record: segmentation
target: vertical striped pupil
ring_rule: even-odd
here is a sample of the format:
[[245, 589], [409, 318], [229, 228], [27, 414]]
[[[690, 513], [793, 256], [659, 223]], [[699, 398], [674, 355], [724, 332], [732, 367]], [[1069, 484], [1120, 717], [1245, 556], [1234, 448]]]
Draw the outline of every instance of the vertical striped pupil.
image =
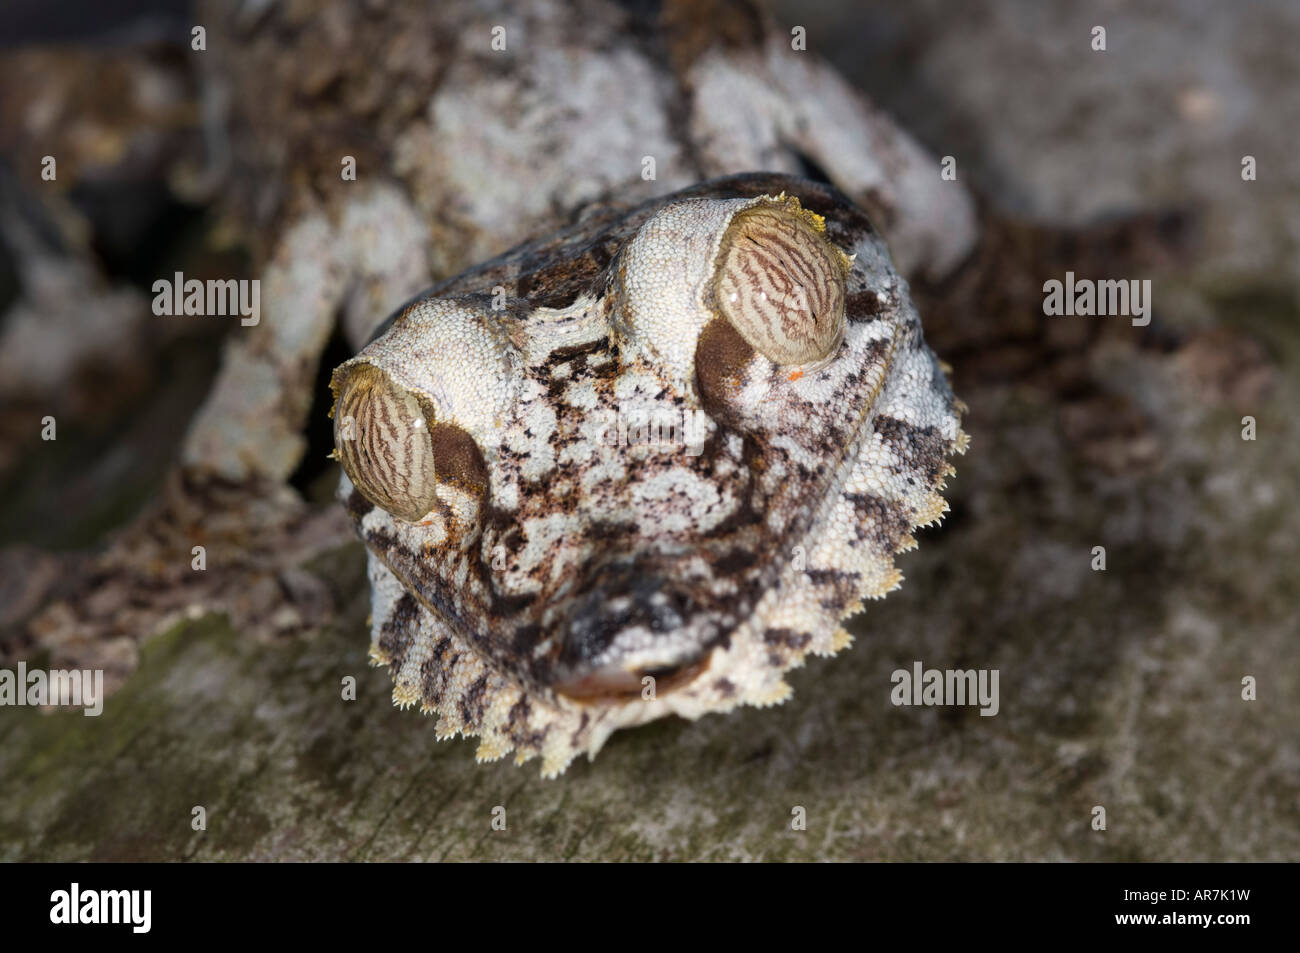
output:
[[824, 237], [795, 200], [759, 204], [743, 210], [734, 217], [723, 240], [713, 286], [721, 313], [753, 348], [778, 365], [808, 364], [830, 356], [842, 341], [847, 258]]
[[384, 372], [366, 365], [356, 365], [344, 380], [335, 409], [335, 444], [341, 463], [350, 480], [365, 497], [393, 515], [411, 522], [418, 521], [432, 510], [436, 501], [434, 457], [428, 421], [422, 407], [412, 394], [395, 384]]

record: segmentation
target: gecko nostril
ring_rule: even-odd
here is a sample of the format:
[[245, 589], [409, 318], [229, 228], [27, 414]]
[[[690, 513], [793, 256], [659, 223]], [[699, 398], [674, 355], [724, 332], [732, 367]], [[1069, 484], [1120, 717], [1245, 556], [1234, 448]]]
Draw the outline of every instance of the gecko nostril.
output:
[[[701, 642], [694, 637], [702, 629], [715, 636], [720, 626], [697, 601], [690, 588], [654, 572], [646, 572], [631, 560], [601, 569], [599, 581], [578, 599], [564, 633], [556, 691], [574, 698], [640, 693], [646, 676], [653, 677], [661, 689], [699, 661]], [[673, 638], [691, 631], [690, 639]]]
[[667, 590], [665, 580], [652, 576], [614, 578], [591, 589], [575, 608], [566, 647], [576, 661], [595, 658], [608, 649], [619, 633], [634, 627], [640, 627], [650, 632], [668, 632], [680, 626], [690, 614], [690, 595]]

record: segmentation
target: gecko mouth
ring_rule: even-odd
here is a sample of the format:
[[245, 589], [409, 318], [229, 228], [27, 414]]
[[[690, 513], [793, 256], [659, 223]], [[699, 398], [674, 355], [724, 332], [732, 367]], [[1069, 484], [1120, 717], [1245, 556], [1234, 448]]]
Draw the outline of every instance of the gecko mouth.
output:
[[705, 659], [676, 668], [636, 671], [628, 671], [616, 668], [601, 669], [556, 686], [557, 692], [575, 701], [590, 703], [605, 701], [619, 703], [654, 699], [691, 683], [708, 669], [708, 661]]

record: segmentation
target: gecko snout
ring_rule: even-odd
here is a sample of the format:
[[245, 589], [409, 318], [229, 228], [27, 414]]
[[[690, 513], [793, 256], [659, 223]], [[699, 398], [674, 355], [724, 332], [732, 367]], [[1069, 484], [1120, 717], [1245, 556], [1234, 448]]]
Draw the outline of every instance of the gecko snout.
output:
[[563, 635], [559, 681], [554, 686], [557, 691], [575, 699], [622, 695], [652, 697], [693, 678], [703, 667], [702, 645], [711, 644], [723, 626], [730, 622], [698, 601], [698, 587], [631, 560], [597, 568], [588, 577], [593, 582], [577, 600]]

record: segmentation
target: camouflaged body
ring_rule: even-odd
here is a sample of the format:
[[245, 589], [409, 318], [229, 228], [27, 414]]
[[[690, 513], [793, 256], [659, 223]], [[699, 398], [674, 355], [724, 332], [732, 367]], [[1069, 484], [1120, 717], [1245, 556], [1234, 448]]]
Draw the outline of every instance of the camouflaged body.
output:
[[[912, 529], [936, 521], [946, 509], [940, 490], [966, 440], [944, 370], [924, 342], [919, 318], [880, 238], [864, 214], [831, 187], [788, 176], [757, 174], [715, 180], [624, 212], [599, 212], [573, 227], [528, 244], [433, 288], [391, 318], [354, 362], [374, 359], [424, 389], [460, 426], [434, 427], [439, 463], [438, 503], [425, 521], [402, 521], [372, 503], [344, 476], [338, 492], [368, 549], [373, 611], [371, 659], [393, 672], [395, 703], [438, 714], [438, 737], [479, 735], [479, 759], [542, 757], [543, 774], [559, 774], [578, 753], [595, 754], [612, 731], [674, 713], [690, 718], [744, 704], [773, 705], [791, 694], [782, 675], [811, 654], [831, 655], [851, 642], [840, 621], [900, 583], [893, 556], [915, 545]], [[826, 240], [853, 257], [845, 288], [843, 339], [821, 367], [795, 373], [756, 354], [717, 314], [711, 279], [721, 234], [736, 211], [784, 192], [824, 219]], [[496, 380], [439, 375], [464, 347], [484, 348], [501, 369]], [[429, 315], [475, 329], [466, 341], [424, 340]], [[632, 673], [628, 690], [603, 691], [586, 676], [614, 666]], [[675, 321], [676, 308], [697, 309], [699, 320]]]

